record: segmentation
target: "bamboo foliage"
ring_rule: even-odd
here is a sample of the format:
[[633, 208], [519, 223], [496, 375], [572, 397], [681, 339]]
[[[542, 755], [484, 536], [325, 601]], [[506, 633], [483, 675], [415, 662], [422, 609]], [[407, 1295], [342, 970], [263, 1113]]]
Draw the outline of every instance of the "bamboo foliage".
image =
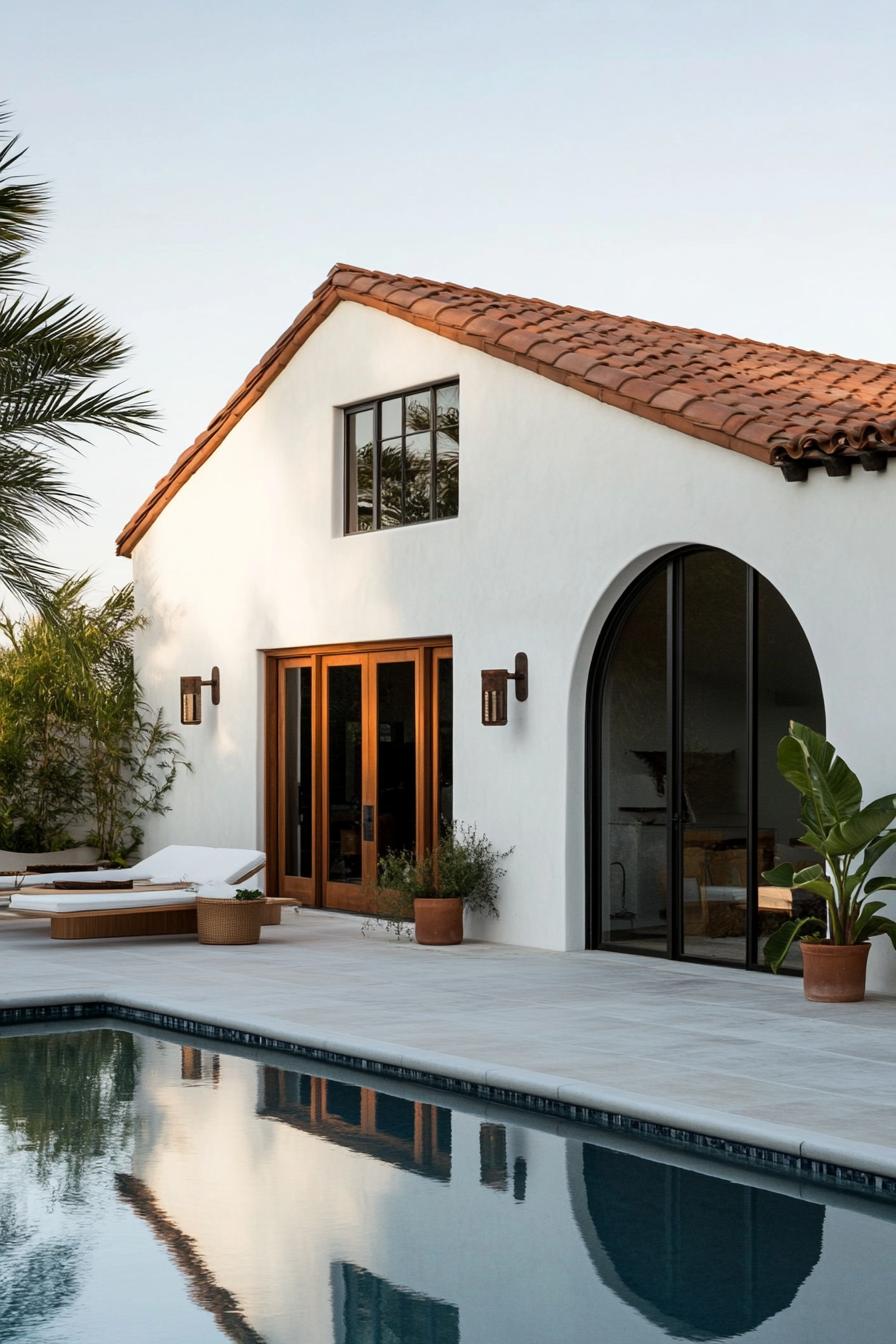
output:
[[168, 798], [179, 769], [186, 765], [179, 736], [147, 705], [133, 667], [132, 641], [146, 619], [135, 611], [131, 585], [118, 589], [96, 607], [85, 601], [86, 578], [68, 580], [51, 595], [52, 612], [16, 620], [0, 612], [0, 617], [0, 734], [0, 847], [27, 851], [64, 848], [77, 830], [85, 842], [98, 847], [103, 858], [122, 862], [140, 848], [143, 817], [168, 811]]

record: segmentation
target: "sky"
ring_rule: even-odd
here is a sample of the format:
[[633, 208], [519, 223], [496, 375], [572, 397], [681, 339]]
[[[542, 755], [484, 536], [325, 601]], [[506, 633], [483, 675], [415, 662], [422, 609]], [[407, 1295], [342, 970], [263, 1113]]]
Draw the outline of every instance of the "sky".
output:
[[281, 0], [44, 0], [4, 7], [0, 91], [29, 150], [26, 170], [52, 184], [53, 218], [34, 265], [41, 284], [96, 307], [133, 340], [128, 382], [150, 390], [164, 421], [154, 444], [98, 438], [69, 464], [77, 486], [97, 503], [89, 524], [55, 529], [45, 549], [62, 569], [97, 573], [96, 591], [128, 581], [130, 563], [114, 557], [114, 537], [160, 475], [209, 420], [338, 261], [895, 363], [896, 86], [889, 75], [896, 36], [896, 6], [864, 0], [614, 0], [456, 0], [425, 3]]

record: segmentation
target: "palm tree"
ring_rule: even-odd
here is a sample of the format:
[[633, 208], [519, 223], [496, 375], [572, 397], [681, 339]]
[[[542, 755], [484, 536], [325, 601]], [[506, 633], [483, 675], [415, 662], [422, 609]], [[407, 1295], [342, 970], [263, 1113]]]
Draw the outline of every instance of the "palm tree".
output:
[[[79, 449], [88, 427], [144, 436], [156, 423], [156, 413], [143, 393], [125, 390], [106, 381], [130, 354], [126, 340], [97, 314], [67, 297], [52, 300], [47, 294], [30, 295], [27, 265], [28, 251], [42, 234], [49, 199], [45, 184], [19, 177], [17, 166], [24, 152], [15, 135], [0, 135], [0, 586], [41, 611], [47, 610], [46, 590], [62, 581], [59, 571], [38, 553], [44, 527], [51, 522], [85, 517], [90, 501], [73, 490], [57, 458], [61, 449]], [[8, 113], [0, 111], [0, 126], [8, 121]]]

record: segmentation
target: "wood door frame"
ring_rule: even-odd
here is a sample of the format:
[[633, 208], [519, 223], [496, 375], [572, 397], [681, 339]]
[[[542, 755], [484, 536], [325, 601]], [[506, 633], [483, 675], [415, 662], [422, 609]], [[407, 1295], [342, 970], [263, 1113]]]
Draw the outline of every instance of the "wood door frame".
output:
[[[288, 670], [307, 668], [311, 671], [311, 773], [310, 792], [311, 858], [312, 872], [310, 877], [299, 877], [279, 872], [278, 895], [294, 898], [306, 905], [314, 902], [314, 875], [320, 862], [317, 851], [320, 837], [318, 818], [319, 799], [315, 781], [318, 777], [321, 745], [319, 706], [320, 697], [315, 683], [319, 676], [319, 668], [311, 657], [279, 658], [275, 664], [277, 706], [285, 705], [285, 678]], [[280, 786], [285, 774], [286, 742], [286, 714], [278, 712], [272, 728], [275, 735], [275, 771], [277, 799], [275, 810], [275, 823], [277, 830], [277, 853], [285, 858], [286, 790]]]
[[[324, 659], [344, 656], [346, 662], [362, 660], [362, 713], [376, 715], [376, 678], [366, 669], [377, 664], [373, 657], [367, 665], [367, 656], [400, 653], [413, 655], [418, 670], [415, 721], [417, 736], [417, 847], [421, 851], [438, 840], [437, 793], [434, 773], [437, 767], [437, 658], [453, 657], [451, 636], [432, 637], [264, 649], [264, 831], [267, 856], [266, 883], [268, 895], [294, 898], [304, 904], [324, 907], [325, 866], [323, 810], [326, 766], [324, 758]], [[297, 891], [296, 884], [307, 880], [285, 875], [284, 797], [281, 785], [285, 752], [285, 717], [283, 713], [283, 667], [310, 665], [312, 670], [312, 822], [314, 837], [312, 848], [312, 877], [304, 893]], [[376, 750], [376, 740], [367, 729], [362, 753]], [[375, 761], [372, 775], [367, 775], [368, 761], [362, 760], [366, 778], [375, 780]]]
[[374, 807], [374, 848], [368, 855], [366, 878], [372, 881], [375, 877], [375, 860], [379, 829], [379, 786], [378, 683], [377, 670], [380, 666], [402, 662], [411, 663], [415, 672], [414, 741], [415, 779], [415, 849], [420, 855], [430, 844], [427, 807], [428, 783], [428, 765], [433, 746], [427, 739], [427, 688], [425, 680], [425, 668], [430, 659], [425, 659], [422, 648], [412, 646], [402, 650], [372, 650], [367, 653], [367, 716], [372, 729], [368, 734], [369, 753], [367, 762], [369, 787]]
[[[357, 651], [352, 653], [324, 654], [319, 659], [321, 746], [319, 778], [316, 789], [320, 802], [317, 834], [320, 859], [315, 891], [319, 898], [315, 903], [330, 909], [353, 910], [359, 906], [364, 883], [369, 877], [370, 862], [363, 835], [363, 812], [368, 781], [370, 777], [369, 686], [367, 653]], [[361, 884], [334, 882], [328, 876], [330, 845], [330, 810], [328, 804], [329, 795], [330, 757], [327, 727], [329, 696], [329, 670], [336, 667], [357, 667], [360, 675], [361, 771], [360, 799], [361, 815], [359, 830], [359, 856], [361, 872]]]
[[428, 782], [430, 794], [427, 815], [430, 821], [430, 831], [426, 841], [434, 848], [438, 845], [440, 830], [440, 813], [439, 780], [441, 768], [439, 737], [440, 715], [439, 667], [442, 661], [453, 661], [453, 651], [451, 647], [433, 649], [431, 657], [427, 662], [427, 671], [430, 681], [429, 691], [431, 758]]

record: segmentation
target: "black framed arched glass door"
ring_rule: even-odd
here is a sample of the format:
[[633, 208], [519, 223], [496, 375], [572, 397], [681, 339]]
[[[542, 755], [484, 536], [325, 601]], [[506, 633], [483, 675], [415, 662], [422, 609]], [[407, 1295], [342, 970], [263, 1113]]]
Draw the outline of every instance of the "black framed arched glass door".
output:
[[797, 619], [779, 592], [758, 572], [727, 552], [695, 548], [675, 553], [645, 573], [616, 606], [596, 653], [590, 682], [588, 714], [589, 946], [752, 967], [760, 966], [764, 938], [793, 911], [791, 892], [762, 884], [761, 872], [781, 861], [805, 862], [806, 851], [799, 848], [798, 797], [776, 772], [776, 745], [792, 717], [824, 732], [825, 716], [819, 676], [812, 651]]

